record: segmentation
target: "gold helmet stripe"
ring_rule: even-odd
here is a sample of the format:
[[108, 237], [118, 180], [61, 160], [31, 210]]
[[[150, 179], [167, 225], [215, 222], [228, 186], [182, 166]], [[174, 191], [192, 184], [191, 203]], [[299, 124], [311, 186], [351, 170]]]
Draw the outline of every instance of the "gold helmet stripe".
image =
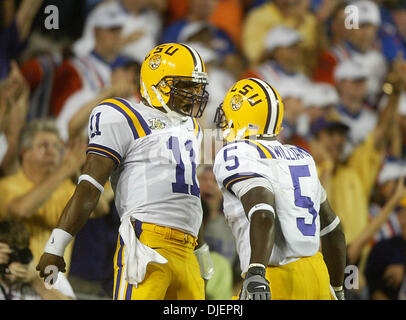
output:
[[203, 72], [205, 71], [203, 67], [204, 65], [202, 60], [200, 56], [195, 49], [185, 44], [179, 44], [181, 45], [188, 49], [192, 56], [194, 64], [194, 71], [199, 72]]
[[265, 94], [267, 98], [268, 108], [268, 112], [266, 124], [264, 130], [264, 134], [275, 134], [279, 118], [279, 101], [278, 96], [272, 87], [264, 81], [260, 79], [254, 78], [249, 78], [256, 83], [261, 87]]

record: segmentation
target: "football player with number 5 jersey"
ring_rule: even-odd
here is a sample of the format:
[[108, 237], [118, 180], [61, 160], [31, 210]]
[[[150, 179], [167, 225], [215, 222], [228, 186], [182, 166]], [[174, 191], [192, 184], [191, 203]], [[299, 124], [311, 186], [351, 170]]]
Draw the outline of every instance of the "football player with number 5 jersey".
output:
[[[229, 142], [217, 153], [214, 165], [214, 172], [224, 197], [224, 212], [228, 223], [236, 239], [236, 244], [244, 279], [239, 298], [259, 300], [288, 300], [344, 299], [343, 286], [346, 253], [346, 246], [339, 219], [330, 208], [325, 192], [318, 178], [315, 163], [311, 155], [304, 149], [291, 145], [282, 145], [277, 139], [283, 119], [283, 103], [281, 97], [271, 85], [259, 79], [250, 78], [238, 81], [228, 92], [223, 102], [218, 108], [215, 121], [223, 131], [225, 139]], [[321, 236], [322, 252], [319, 251]]]
[[192, 47], [181, 44], [170, 43], [157, 46], [146, 57], [141, 68], [141, 87], [142, 103], [135, 105], [121, 98], [107, 99], [94, 108], [89, 120], [89, 143], [87, 153], [87, 160], [74, 195], [66, 207], [45, 248], [44, 253], [37, 268], [44, 277], [47, 265], [56, 265], [60, 270], [65, 269], [62, 254], [66, 245], [85, 223], [97, 202], [104, 185], [109, 177], [115, 193], [115, 204], [121, 220], [114, 264], [115, 277], [113, 299], [119, 300], [126, 299], [205, 299], [203, 279], [209, 279], [213, 272], [208, 246], [204, 244], [195, 250], [202, 219], [202, 210], [196, 170], [200, 157], [200, 147], [203, 133], [196, 119], [202, 115], [208, 99], [206, 69], [200, 56]]

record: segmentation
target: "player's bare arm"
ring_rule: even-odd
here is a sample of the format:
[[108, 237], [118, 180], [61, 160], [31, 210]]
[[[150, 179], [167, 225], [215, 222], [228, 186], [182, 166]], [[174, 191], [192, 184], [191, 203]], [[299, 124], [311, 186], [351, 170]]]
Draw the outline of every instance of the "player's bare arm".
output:
[[[81, 229], [89, 218], [91, 212], [95, 209], [101, 194], [100, 186], [104, 186], [114, 168], [115, 162], [109, 158], [89, 153], [81, 175], [86, 175], [91, 178], [86, 180], [82, 180], [77, 186], [75, 192], [66, 206], [60, 218], [57, 227], [53, 231], [58, 230], [59, 235], [50, 238], [51, 244], [62, 248], [62, 251], [69, 241], [69, 236], [72, 237]], [[42, 256], [37, 267], [41, 277], [45, 277], [45, 268], [50, 265], [56, 266], [60, 271], [65, 272], [65, 263], [63, 258], [63, 254], [53, 254], [45, 252]]]
[[274, 194], [266, 188], [262, 187], [254, 187], [241, 197], [241, 202], [250, 224], [250, 239], [251, 251], [250, 264], [244, 281], [241, 299], [266, 300], [270, 300], [270, 290], [268, 281], [265, 279], [266, 267], [269, 261], [274, 243], [275, 233], [275, 216], [274, 209], [275, 201]]
[[344, 279], [344, 271], [346, 264], [346, 248], [345, 237], [339, 220], [331, 208], [327, 200], [320, 205], [320, 232], [322, 247], [322, 253], [330, 275], [330, 282], [336, 292], [342, 292], [342, 288]]
[[[271, 211], [260, 209], [252, 213], [252, 214], [249, 218], [251, 222], [250, 225], [250, 231], [251, 253], [250, 263], [259, 263], [266, 266], [268, 264], [271, 254], [274, 241], [274, 216]], [[274, 208], [274, 202], [275, 202], [273, 193], [264, 187], [255, 187], [240, 198], [247, 217], [251, 210], [262, 204], [267, 204]]]

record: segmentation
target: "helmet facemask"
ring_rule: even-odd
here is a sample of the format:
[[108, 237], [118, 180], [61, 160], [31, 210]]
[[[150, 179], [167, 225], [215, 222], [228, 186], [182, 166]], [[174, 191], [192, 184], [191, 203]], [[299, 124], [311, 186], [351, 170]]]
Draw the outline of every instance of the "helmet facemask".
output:
[[170, 119], [186, 121], [188, 117], [193, 117], [197, 118], [201, 117], [207, 104], [209, 95], [205, 88], [208, 83], [208, 79], [204, 64], [198, 52], [189, 46], [177, 43], [167, 43], [155, 47], [146, 57], [141, 67], [141, 94], [151, 107], [161, 109], [162, 107]]
[[235, 136], [233, 131], [234, 127], [233, 120], [227, 121], [227, 119], [225, 113], [223, 109], [223, 103], [221, 103], [217, 109], [216, 112], [214, 122], [216, 123], [216, 127], [222, 130], [223, 130], [223, 138], [227, 140], [230, 139]]
[[165, 76], [156, 87], [162, 95], [170, 96], [167, 106], [172, 110], [184, 116], [189, 116], [199, 118], [202, 116], [207, 104], [209, 95], [206, 90], [207, 80], [203, 78], [197, 79], [194, 77], [170, 76]]
[[228, 125], [227, 121], [223, 108], [223, 103], [221, 103], [217, 109], [216, 112], [214, 120], [215, 123], [217, 128], [222, 129], [226, 129]]

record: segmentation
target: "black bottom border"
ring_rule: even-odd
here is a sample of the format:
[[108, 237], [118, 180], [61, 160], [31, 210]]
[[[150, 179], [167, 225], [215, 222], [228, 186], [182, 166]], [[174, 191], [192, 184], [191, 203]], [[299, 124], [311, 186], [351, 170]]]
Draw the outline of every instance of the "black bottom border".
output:
[[10, 315], [26, 314], [32, 316], [36, 313], [41, 314], [46, 317], [60, 316], [77, 317], [81, 315], [102, 316], [108, 316], [112, 313], [114, 317], [124, 317], [129, 316], [140, 319], [252, 319], [256, 317], [270, 319], [278, 316], [287, 317], [297, 316], [301, 318], [319, 318], [327, 319], [331, 317], [339, 317], [343, 319], [358, 315], [366, 316], [370, 313], [374, 315], [384, 310], [389, 310], [394, 315], [398, 307], [400, 312], [406, 311], [406, 301], [364, 301], [358, 300], [344, 301], [215, 301], [117, 301], [103, 300], [99, 301], [91, 300], [78, 300], [76, 301], [0, 301], [0, 308], [3, 314], [10, 311]]

